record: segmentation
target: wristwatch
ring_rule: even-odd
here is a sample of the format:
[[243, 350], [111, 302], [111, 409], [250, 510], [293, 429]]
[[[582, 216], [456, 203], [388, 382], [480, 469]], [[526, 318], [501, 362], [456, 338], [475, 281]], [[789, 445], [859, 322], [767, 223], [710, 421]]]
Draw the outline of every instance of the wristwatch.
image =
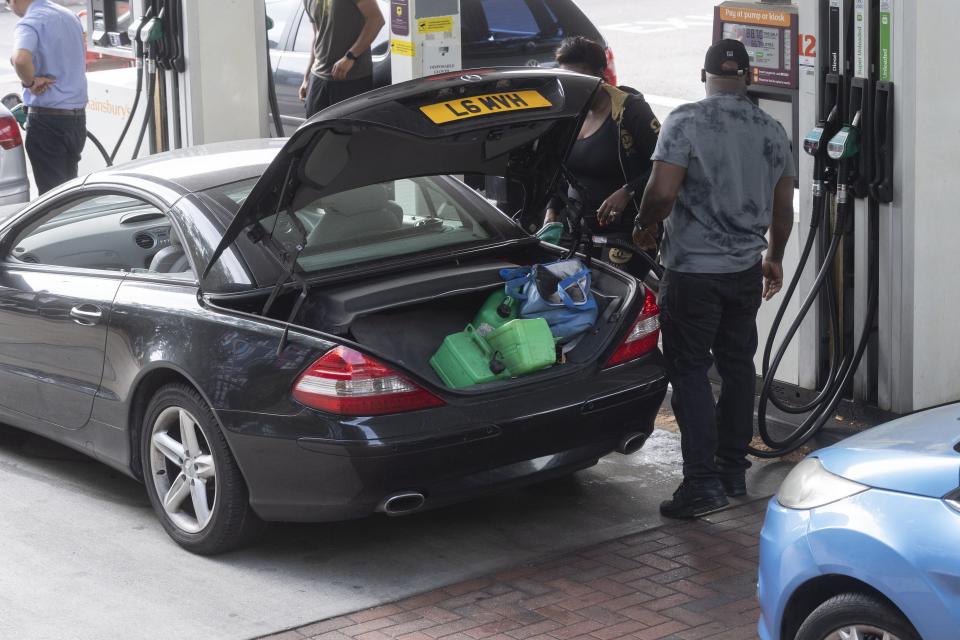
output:
[[21, 85], [23, 88], [28, 89], [32, 88], [35, 85], [36, 79], [35, 77], [31, 82], [32, 83], [27, 84], [22, 82]]
[[345, 54], [345, 56], [348, 60], [355, 61], [358, 59], [358, 58], [349, 48]]

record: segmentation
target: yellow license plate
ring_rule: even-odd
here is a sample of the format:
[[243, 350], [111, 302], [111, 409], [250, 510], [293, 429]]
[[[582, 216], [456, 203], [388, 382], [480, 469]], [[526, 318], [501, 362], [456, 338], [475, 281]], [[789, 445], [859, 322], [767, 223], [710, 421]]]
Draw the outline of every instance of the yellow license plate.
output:
[[533, 109], [549, 108], [553, 104], [538, 92], [533, 90], [497, 93], [474, 96], [420, 107], [421, 111], [434, 123], [441, 124], [481, 116]]

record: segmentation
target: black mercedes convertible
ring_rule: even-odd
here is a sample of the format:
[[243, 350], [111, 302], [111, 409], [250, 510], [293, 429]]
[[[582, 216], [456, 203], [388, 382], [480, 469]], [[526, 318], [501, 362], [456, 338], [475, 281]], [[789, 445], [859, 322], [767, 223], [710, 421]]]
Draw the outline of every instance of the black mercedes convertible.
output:
[[447, 388], [428, 363], [445, 336], [463, 329], [490, 293], [503, 286], [500, 269], [554, 261], [562, 251], [525, 234], [514, 222], [453, 176], [469, 174], [505, 175], [524, 187], [526, 206], [540, 211], [554, 185], [599, 81], [558, 71], [498, 70], [435, 77], [373, 91], [320, 113], [287, 139], [224, 143], [162, 154], [79, 178], [45, 195], [4, 220], [0, 232], [0, 420], [66, 444], [143, 481], [161, 522], [174, 541], [195, 553], [214, 554], [251, 542], [267, 521], [331, 521], [379, 513], [402, 515], [577, 471], [614, 451], [634, 452], [649, 434], [666, 389], [654, 298], [640, 282], [604, 264], [593, 264], [593, 291], [599, 305], [598, 322], [556, 365], [530, 375], [457, 389]]

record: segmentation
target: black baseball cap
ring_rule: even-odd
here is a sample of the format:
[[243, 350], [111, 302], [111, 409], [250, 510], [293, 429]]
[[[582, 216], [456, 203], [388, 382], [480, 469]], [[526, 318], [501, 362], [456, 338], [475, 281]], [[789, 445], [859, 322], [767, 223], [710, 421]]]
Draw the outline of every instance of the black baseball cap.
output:
[[[731, 39], [723, 39], [712, 45], [707, 51], [704, 64], [704, 70], [708, 73], [719, 76], [745, 76], [749, 73], [750, 62], [749, 55], [742, 42]], [[724, 69], [724, 64], [731, 61], [737, 64], [736, 70], [730, 69]]]

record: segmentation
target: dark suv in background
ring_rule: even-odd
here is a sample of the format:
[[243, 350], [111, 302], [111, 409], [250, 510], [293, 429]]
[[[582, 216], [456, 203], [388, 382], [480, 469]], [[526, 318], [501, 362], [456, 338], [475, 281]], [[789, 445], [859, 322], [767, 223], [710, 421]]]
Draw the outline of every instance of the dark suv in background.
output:
[[[474, 68], [513, 66], [554, 66], [554, 52], [564, 37], [582, 35], [603, 43], [603, 36], [572, 0], [461, 0], [461, 20], [463, 40], [463, 68]], [[308, 63], [313, 34], [309, 19], [304, 15], [303, 0], [266, 0], [267, 13], [274, 23], [268, 34], [272, 66], [281, 115], [288, 135], [304, 120], [304, 111], [298, 92]], [[375, 86], [390, 85], [389, 19], [386, 25], [373, 44]], [[616, 83], [612, 51], [607, 47], [611, 75], [608, 80]], [[389, 16], [389, 2], [378, 0], [382, 13]]]

